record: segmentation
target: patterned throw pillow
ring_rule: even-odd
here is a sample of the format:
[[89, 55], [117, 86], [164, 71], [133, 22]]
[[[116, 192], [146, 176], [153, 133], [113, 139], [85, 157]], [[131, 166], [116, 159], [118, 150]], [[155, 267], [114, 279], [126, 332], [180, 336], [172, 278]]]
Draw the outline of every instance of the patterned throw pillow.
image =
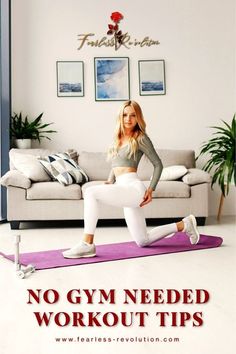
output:
[[89, 179], [86, 174], [67, 153], [59, 153], [53, 154], [48, 156], [44, 158], [39, 159], [39, 161], [43, 166], [46, 171], [52, 179], [57, 181], [64, 185], [69, 185], [75, 183], [82, 184], [87, 183]]

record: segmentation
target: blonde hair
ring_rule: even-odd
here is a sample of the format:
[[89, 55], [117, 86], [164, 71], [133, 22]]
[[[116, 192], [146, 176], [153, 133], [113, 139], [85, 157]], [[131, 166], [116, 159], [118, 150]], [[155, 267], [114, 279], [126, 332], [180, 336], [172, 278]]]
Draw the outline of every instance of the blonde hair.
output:
[[109, 149], [108, 154], [108, 159], [112, 158], [113, 156], [117, 155], [120, 146], [121, 140], [124, 135], [125, 131], [124, 124], [124, 110], [127, 106], [131, 106], [135, 111], [137, 123], [133, 130], [132, 135], [128, 140], [128, 146], [129, 152], [128, 157], [135, 156], [138, 149], [138, 143], [142, 142], [142, 139], [146, 131], [146, 125], [141, 108], [137, 102], [129, 100], [123, 103], [123, 104], [118, 115], [117, 122], [115, 130], [114, 141], [113, 146]]

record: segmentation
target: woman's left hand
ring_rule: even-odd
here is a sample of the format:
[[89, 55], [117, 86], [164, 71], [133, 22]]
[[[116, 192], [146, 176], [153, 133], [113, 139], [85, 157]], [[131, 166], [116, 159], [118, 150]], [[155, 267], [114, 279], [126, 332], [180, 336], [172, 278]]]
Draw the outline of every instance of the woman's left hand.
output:
[[149, 187], [146, 191], [144, 196], [143, 199], [142, 204], [141, 202], [140, 207], [142, 207], [147, 204], [151, 202], [152, 200], [152, 194], [153, 190], [150, 188]]

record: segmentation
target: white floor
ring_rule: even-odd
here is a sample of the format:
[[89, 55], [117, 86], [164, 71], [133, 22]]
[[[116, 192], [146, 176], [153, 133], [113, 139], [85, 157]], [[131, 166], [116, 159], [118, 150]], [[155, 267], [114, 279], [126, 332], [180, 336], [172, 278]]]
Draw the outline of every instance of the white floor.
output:
[[[149, 257], [90, 265], [61, 268], [36, 272], [26, 279], [21, 280], [16, 277], [13, 264], [0, 257], [0, 304], [1, 308], [0, 323], [0, 354], [23, 354], [34, 353], [38, 354], [83, 353], [132, 353], [189, 354], [233, 354], [235, 350], [235, 336], [236, 294], [235, 290], [236, 270], [236, 230], [235, 217], [223, 217], [220, 224], [212, 217], [207, 220], [207, 225], [199, 228], [202, 234], [222, 236], [224, 240], [223, 246], [219, 248]], [[68, 247], [76, 243], [82, 234], [82, 229], [76, 228], [49, 227], [45, 228], [38, 224], [32, 228], [20, 230], [22, 239], [21, 252], [44, 250]], [[167, 289], [176, 289], [181, 293], [181, 289], [206, 289], [210, 294], [210, 300], [205, 304], [154, 304], [153, 289], [163, 289], [165, 295]], [[34, 312], [66, 312], [71, 316], [72, 312], [82, 312], [84, 316], [84, 327], [72, 327], [73, 322], [61, 328], [53, 322], [48, 326], [38, 326]], [[130, 240], [127, 229], [122, 227], [104, 227], [97, 229], [96, 239], [97, 244], [126, 241]], [[101, 323], [104, 313], [113, 312], [118, 315], [119, 323], [114, 327], [88, 327], [88, 312], [102, 312], [98, 317]], [[156, 312], [178, 312], [177, 324], [181, 312], [188, 312], [191, 317], [185, 327], [171, 326], [169, 314], [167, 318], [166, 327], [160, 327]], [[124, 289], [139, 289], [150, 289], [150, 304], [124, 304]], [[40, 306], [31, 298], [33, 304], [27, 304], [29, 298], [27, 289], [42, 289], [40, 295], [49, 289], [57, 291], [60, 297], [56, 304], [46, 304], [41, 296]], [[0, 252], [13, 253], [13, 235], [18, 232], [11, 232], [8, 224], [0, 224]], [[121, 312], [126, 312], [127, 319], [131, 312], [148, 312], [145, 322], [145, 327], [139, 327], [138, 315], [133, 315], [133, 326], [125, 327], [120, 323]], [[115, 288], [116, 304], [99, 304], [100, 298], [99, 289], [109, 290]], [[69, 304], [65, 295], [72, 289], [81, 289], [82, 304]], [[193, 327], [192, 315], [196, 312], [203, 312], [203, 326]], [[93, 305], [85, 303], [87, 298], [83, 289], [96, 289]], [[56, 342], [55, 338], [73, 338], [71, 342]], [[151, 342], [158, 337], [160, 342]], [[53, 302], [53, 297], [49, 296], [49, 301]], [[179, 338], [179, 342], [174, 342], [174, 338]], [[103, 342], [109, 338], [112, 342]]]

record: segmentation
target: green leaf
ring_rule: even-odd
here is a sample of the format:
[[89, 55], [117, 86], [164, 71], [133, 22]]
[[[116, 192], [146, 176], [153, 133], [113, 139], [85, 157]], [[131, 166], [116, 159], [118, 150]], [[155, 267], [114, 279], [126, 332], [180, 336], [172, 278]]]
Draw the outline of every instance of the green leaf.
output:
[[14, 112], [11, 118], [10, 125], [10, 137], [21, 138], [37, 139], [40, 143], [40, 138], [44, 137], [45, 138], [50, 139], [46, 136], [41, 134], [47, 134], [56, 133], [57, 131], [50, 129], [52, 130], [45, 130], [47, 127], [55, 123], [42, 123], [41, 121], [43, 114], [42, 112], [38, 117], [33, 120], [30, 121], [26, 115], [24, 119], [21, 112], [18, 114]]
[[214, 185], [217, 181], [219, 185], [224, 196], [226, 196], [229, 192], [229, 186], [233, 179], [235, 186], [236, 184], [236, 168], [235, 157], [236, 135], [236, 125], [235, 118], [236, 114], [234, 114], [231, 125], [224, 121], [222, 121], [225, 127], [215, 126], [210, 128], [217, 130], [212, 134], [217, 136], [212, 138], [207, 141], [203, 142], [200, 152], [196, 159], [197, 160], [200, 156], [205, 154], [209, 155], [207, 162], [203, 165], [203, 170], [210, 172], [214, 168], [211, 184], [212, 189]]

